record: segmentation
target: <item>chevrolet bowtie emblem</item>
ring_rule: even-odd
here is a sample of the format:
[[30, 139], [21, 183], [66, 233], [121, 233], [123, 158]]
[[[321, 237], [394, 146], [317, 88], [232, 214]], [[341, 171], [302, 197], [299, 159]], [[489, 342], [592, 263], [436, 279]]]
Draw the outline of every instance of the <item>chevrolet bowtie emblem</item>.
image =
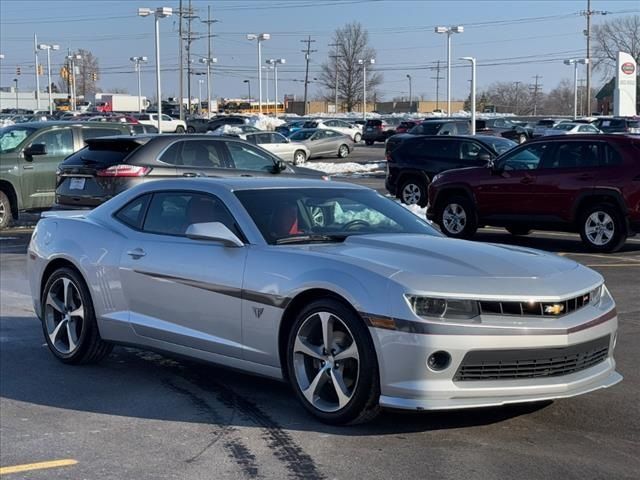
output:
[[558, 315], [564, 312], [565, 307], [564, 304], [553, 304], [549, 305], [545, 305], [544, 310], [544, 314]]
[[257, 318], [260, 318], [264, 310], [264, 308], [262, 307], [254, 307], [256, 306], [252, 307], [254, 313]]

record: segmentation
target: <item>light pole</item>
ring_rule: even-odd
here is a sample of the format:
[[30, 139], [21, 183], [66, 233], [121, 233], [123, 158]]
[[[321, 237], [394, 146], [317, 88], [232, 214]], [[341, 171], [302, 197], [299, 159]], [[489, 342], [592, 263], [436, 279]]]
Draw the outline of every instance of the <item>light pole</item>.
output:
[[138, 8], [138, 16], [146, 17], [154, 13], [155, 19], [155, 44], [156, 66], [156, 84], [157, 106], [157, 123], [158, 133], [162, 133], [161, 123], [162, 113], [160, 62], [160, 45], [159, 22], [160, 18], [165, 18], [172, 15], [172, 8], [168, 7], [159, 7], [154, 11], [149, 8]]
[[147, 63], [148, 59], [146, 56], [133, 56], [135, 57], [130, 57], [130, 61], [134, 63], [134, 67], [137, 74], [138, 98], [138, 113], [142, 112], [141, 77], [141, 63]]
[[251, 91], [250, 80], [246, 79], [242, 82], [245, 83], [246, 83], [248, 87], [248, 98], [250, 104], [251, 102]]
[[[266, 107], [267, 115], [269, 112], [269, 103], [270, 105], [269, 96], [269, 75], [270, 65], [267, 65], [262, 67], [265, 71], [265, 77], [266, 81], [265, 85], [266, 99]], [[268, 60], [264, 63], [269, 63]]]
[[259, 113], [262, 114], [262, 78], [261, 69], [262, 65], [261, 54], [261, 45], [262, 41], [269, 40], [271, 35], [267, 33], [263, 33], [259, 34], [247, 34], [246, 38], [250, 41], [257, 40], [258, 57], [258, 61], [257, 65], [259, 85]]
[[16, 106], [16, 110], [20, 109], [19, 108], [19, 104], [18, 85], [18, 79], [16, 78], [13, 79], [15, 86], [14, 88], [15, 92]]
[[277, 69], [279, 64], [285, 64], [286, 60], [282, 58], [280, 59], [270, 59], [266, 61], [266, 63], [273, 66], [274, 72], [274, 86], [275, 110], [275, 114], [277, 117], [278, 109], [278, 100]]
[[60, 49], [59, 45], [51, 44], [40, 44], [38, 47], [39, 50], [47, 50], [47, 64], [48, 84], [47, 91], [48, 89], [49, 110], [49, 114], [52, 115], [53, 113], [53, 105], [51, 83], [51, 62], [50, 51], [52, 50], [56, 51]]
[[435, 28], [435, 33], [447, 35], [447, 115], [451, 116], [451, 35], [454, 33], [464, 33], [464, 26], [453, 26], [447, 27], [443, 26], [439, 26]]
[[201, 116], [202, 112], [202, 85], [204, 82], [204, 80], [202, 79], [198, 79], [198, 94], [199, 92], [198, 99], [199, 102], [198, 107], [198, 111]]
[[[3, 61], [5, 57], [4, 54], [0, 54], [0, 85], [2, 85], [2, 68], [1, 70], [2, 59]], [[38, 106], [39, 108], [39, 103]]]
[[471, 135], [476, 135], [476, 58], [472, 57], [461, 57], [460, 60], [465, 60], [470, 62], [472, 67], [471, 86]]
[[363, 60], [362, 59], [358, 60], [358, 64], [362, 65], [363, 67], [363, 120], [366, 120], [366, 66], [367, 64], [371, 64], [371, 65], [375, 64], [375, 59], [371, 58], [373, 59]]
[[583, 58], [579, 59], [569, 59], [563, 61], [565, 65], [574, 65], [574, 113], [573, 115], [574, 121], [577, 117], [577, 104], [578, 106], [577, 97], [578, 85], [577, 78], [577, 74], [578, 64], [582, 64], [587, 65], [589, 64], [589, 58]]
[[217, 58], [201, 58], [200, 63], [206, 64], [207, 70], [207, 115], [210, 119], [211, 109], [211, 89], [212, 91], [211, 82], [211, 65], [217, 63]]
[[76, 90], [75, 68], [76, 68], [75, 64], [75, 60], [79, 60], [83, 57], [77, 53], [73, 55], [67, 55], [66, 58], [69, 62], [71, 70], [71, 109], [75, 111], [77, 107]]
[[411, 111], [412, 103], [412, 78], [410, 74], [407, 74], [406, 77], [409, 81], [409, 107]]

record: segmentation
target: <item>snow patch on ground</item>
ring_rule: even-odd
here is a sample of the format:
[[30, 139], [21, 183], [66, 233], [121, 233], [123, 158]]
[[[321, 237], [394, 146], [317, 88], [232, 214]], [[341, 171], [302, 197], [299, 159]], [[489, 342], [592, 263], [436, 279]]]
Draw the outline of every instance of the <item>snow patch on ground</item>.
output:
[[305, 163], [304, 167], [325, 172], [328, 174], [334, 175], [355, 174], [361, 173], [384, 172], [386, 165], [385, 161], [380, 162], [373, 162], [364, 164], [353, 162], [338, 162], [334, 163], [320, 162], [309, 162]]
[[216, 136], [233, 135], [238, 136], [243, 135], [243, 131], [239, 128], [235, 126], [226, 124], [220, 127], [209, 133], [212, 135]]
[[426, 207], [421, 207], [418, 205], [407, 205], [403, 203], [399, 202], [405, 208], [413, 213], [417, 216], [423, 219], [427, 218], [426, 217]]
[[262, 115], [258, 115], [249, 118], [247, 124], [251, 125], [260, 130], [271, 131], [275, 130], [276, 127], [282, 125], [286, 123], [283, 119]]

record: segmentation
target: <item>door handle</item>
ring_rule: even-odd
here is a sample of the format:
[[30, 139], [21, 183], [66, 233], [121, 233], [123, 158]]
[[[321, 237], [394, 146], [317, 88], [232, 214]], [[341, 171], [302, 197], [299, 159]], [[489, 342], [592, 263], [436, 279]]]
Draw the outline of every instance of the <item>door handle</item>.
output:
[[577, 176], [577, 179], [582, 180], [590, 180], [594, 178], [592, 174], [587, 173], [583, 173], [583, 174]]
[[23, 165], [23, 169], [26, 170], [30, 170], [34, 169], [33, 165]]
[[527, 177], [529, 176], [525, 177], [520, 181], [520, 183], [525, 184], [529, 184], [534, 182], [534, 181], [533, 177]]
[[197, 177], [198, 175], [197, 173], [191, 172], [190, 172], [183, 173], [182, 177]]
[[136, 260], [146, 255], [146, 253], [143, 249], [139, 248], [135, 248], [135, 249], [128, 251], [126, 254], [133, 258], [132, 259]]
[[241, 174], [240, 177], [252, 177], [252, 175], [250, 174]]

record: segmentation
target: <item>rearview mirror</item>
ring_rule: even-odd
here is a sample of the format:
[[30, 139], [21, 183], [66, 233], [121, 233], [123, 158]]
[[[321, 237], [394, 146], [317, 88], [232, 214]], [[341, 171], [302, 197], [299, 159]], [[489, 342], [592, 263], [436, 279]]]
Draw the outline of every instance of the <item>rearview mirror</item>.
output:
[[37, 156], [40, 155], [46, 155], [47, 151], [46, 144], [38, 143], [40, 144], [33, 144], [25, 149], [24, 152], [25, 157]]
[[186, 236], [191, 239], [196, 240], [202, 240], [217, 241], [228, 247], [241, 247], [245, 245], [229, 228], [222, 223], [218, 222], [208, 222], [206, 223], [201, 223], [191, 224], [186, 231]]

